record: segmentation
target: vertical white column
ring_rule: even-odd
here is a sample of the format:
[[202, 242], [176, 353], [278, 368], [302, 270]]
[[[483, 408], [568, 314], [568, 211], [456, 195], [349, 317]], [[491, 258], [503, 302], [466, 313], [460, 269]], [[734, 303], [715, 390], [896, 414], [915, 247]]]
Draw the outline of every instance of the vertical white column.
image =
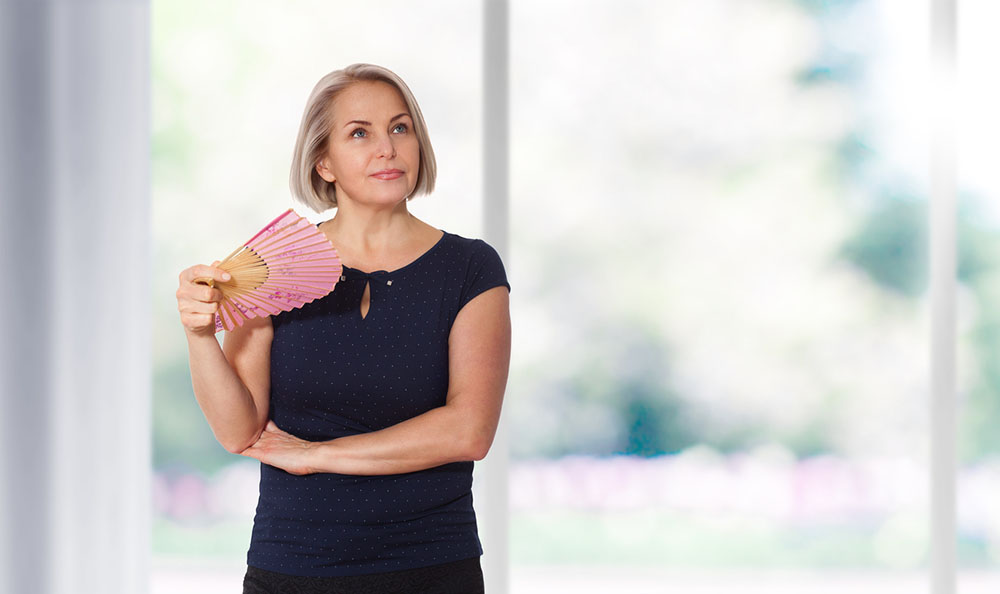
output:
[[51, 234], [47, 224], [51, 219], [51, 177], [44, 172], [51, 123], [47, 117], [45, 99], [50, 92], [46, 71], [48, 47], [40, 41], [46, 38], [47, 5], [40, 2], [0, 2], [0, 263], [0, 315], [4, 315], [0, 344], [0, 505], [0, 592], [52, 592], [52, 576], [46, 565], [52, 544], [47, 536], [53, 520], [48, 512], [52, 490], [47, 470], [53, 453], [48, 422], [51, 412], [52, 368], [48, 361], [48, 335], [53, 324], [50, 314], [57, 301], [47, 280], [53, 277]]
[[931, 355], [931, 552], [932, 594], [954, 594], [956, 590], [956, 366], [956, 274], [957, 264], [956, 209], [955, 74], [956, 44], [956, 0], [932, 0], [931, 18], [930, 79], [931, 114], [930, 159], [930, 284], [932, 319]]
[[[484, 131], [483, 195], [484, 239], [496, 248], [504, 262], [509, 276], [510, 268], [508, 242], [509, 164], [509, 114], [508, 35], [509, 9], [507, 0], [485, 0], [483, 6], [483, 97]], [[494, 443], [487, 458], [482, 462], [481, 475], [485, 489], [480, 497], [479, 520], [485, 538], [483, 560], [486, 591], [492, 594], [506, 594], [509, 590], [509, 510], [508, 480], [509, 450], [508, 432], [502, 416]]]
[[4, 316], [4, 331], [0, 335], [0, 471], [0, 592], [136, 594], [148, 590], [151, 462], [151, 309], [149, 0], [0, 1], [0, 262], [0, 311]]

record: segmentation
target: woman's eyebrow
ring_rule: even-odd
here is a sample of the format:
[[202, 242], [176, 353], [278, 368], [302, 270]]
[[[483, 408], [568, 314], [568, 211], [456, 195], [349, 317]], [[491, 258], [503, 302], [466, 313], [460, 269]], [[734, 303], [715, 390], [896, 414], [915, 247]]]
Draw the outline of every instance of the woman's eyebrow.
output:
[[[347, 123], [343, 126], [345, 127], [355, 123], [369, 126], [372, 125], [371, 122], [360, 120], [353, 120]], [[390, 121], [390, 123], [404, 116], [410, 116], [405, 112], [397, 115], [393, 117]]]

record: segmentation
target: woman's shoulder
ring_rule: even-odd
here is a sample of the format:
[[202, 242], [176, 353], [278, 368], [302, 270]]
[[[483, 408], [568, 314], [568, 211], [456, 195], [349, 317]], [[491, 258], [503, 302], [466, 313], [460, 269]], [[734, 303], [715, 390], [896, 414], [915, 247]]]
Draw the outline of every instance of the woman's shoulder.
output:
[[481, 238], [469, 237], [455, 233], [442, 229], [443, 233], [442, 242], [446, 241], [453, 249], [453, 253], [460, 254], [466, 258], [473, 257], [499, 257], [497, 250], [485, 240]]
[[444, 238], [449, 240], [452, 244], [462, 246], [471, 249], [482, 249], [484, 246], [492, 248], [487, 241], [481, 238], [454, 232], [442, 228], [440, 231], [444, 233]]

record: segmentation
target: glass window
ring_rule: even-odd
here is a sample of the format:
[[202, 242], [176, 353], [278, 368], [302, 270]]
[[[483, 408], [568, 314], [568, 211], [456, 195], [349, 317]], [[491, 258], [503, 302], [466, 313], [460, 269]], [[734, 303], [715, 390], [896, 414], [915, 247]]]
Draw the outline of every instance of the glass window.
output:
[[1000, 51], [1000, 45], [990, 26], [1000, 15], [1000, 6], [993, 2], [978, 0], [963, 0], [959, 5], [957, 69], [959, 83], [957, 96], [958, 190], [959, 277], [958, 312], [958, 522], [959, 592], [978, 594], [996, 591], [1000, 580], [1000, 506], [997, 502], [1000, 491], [1000, 415], [1000, 366], [997, 354], [1000, 343], [1000, 319], [997, 306], [1000, 301], [1000, 204], [997, 200], [1000, 184], [996, 171], [996, 139], [999, 132], [996, 106], [1000, 98], [1000, 87], [993, 73], [992, 60]]
[[927, 58], [927, 7], [895, 2], [559, 2], [512, 2], [512, 280], [520, 289], [507, 413], [512, 428], [511, 501], [513, 592], [541, 592], [558, 585], [575, 592], [660, 591], [665, 583], [684, 591], [748, 591], [747, 575], [766, 592], [826, 592], [830, 582], [884, 592], [925, 592], [929, 531], [928, 449], [927, 136], [921, 85]]

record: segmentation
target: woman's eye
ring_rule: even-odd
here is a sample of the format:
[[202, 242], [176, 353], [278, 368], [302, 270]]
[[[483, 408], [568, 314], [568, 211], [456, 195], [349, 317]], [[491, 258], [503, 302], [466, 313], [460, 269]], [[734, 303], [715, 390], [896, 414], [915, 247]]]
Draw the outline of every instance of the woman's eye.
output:
[[[368, 135], [364, 128], [356, 128], [351, 134], [351, 138], [365, 138], [362, 136], [357, 136], [358, 132]], [[402, 128], [404, 133], [410, 128], [405, 124], [396, 124], [396, 127], [392, 130], [398, 130]]]
[[[360, 132], [366, 134], [365, 129], [361, 128], [356, 128], [351, 134], [351, 138], [360, 138], [364, 136], [356, 136]], [[399, 128], [403, 128], [404, 133], [407, 129], [408, 131], [408, 126], [403, 123], [398, 123], [394, 128], [394, 130], [398, 130]]]

